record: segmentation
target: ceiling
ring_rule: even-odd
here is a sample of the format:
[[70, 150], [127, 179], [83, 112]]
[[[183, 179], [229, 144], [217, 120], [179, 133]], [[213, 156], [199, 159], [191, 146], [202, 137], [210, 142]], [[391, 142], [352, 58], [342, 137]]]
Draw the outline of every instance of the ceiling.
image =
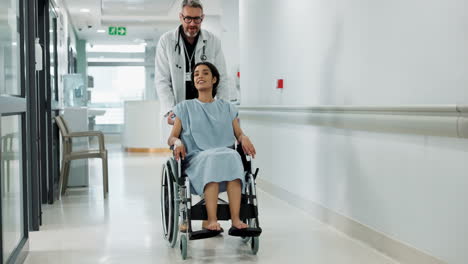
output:
[[[111, 43], [120, 44], [125, 44], [147, 42], [151, 45], [154, 39], [158, 39], [161, 34], [175, 27], [179, 24], [178, 15], [180, 8], [180, 0], [79, 0], [64, 0], [67, 9], [71, 17], [71, 22], [79, 38], [87, 40], [91, 44]], [[122, 26], [127, 28], [127, 36], [112, 36], [108, 34], [108, 26]], [[90, 12], [82, 12], [84, 8]], [[98, 32], [100, 30], [105, 32]]]

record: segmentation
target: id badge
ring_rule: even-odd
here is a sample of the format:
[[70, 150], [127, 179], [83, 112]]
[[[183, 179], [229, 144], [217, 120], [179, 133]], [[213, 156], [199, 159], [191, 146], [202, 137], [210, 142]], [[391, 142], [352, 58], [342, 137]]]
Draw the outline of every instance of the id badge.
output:
[[185, 75], [185, 81], [191, 81], [191, 72], [186, 72]]

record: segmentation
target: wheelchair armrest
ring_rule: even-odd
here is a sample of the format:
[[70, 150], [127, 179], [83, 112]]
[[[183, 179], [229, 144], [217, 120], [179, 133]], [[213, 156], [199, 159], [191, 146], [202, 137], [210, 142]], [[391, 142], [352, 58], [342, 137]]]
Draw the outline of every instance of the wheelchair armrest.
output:
[[254, 173], [252, 173], [252, 158], [250, 155], [246, 155], [243, 150], [242, 146], [239, 142], [236, 146], [236, 149], [238, 153], [239, 153], [243, 164], [244, 170], [244, 171], [248, 172], [246, 175], [246, 180], [248, 180], [247, 178], [249, 174], [252, 174], [252, 175], [255, 181], [259, 171], [259, 169], [257, 168]]
[[240, 156], [243, 164], [244, 170], [245, 171], [251, 172], [251, 157], [245, 154], [242, 147], [241, 143], [239, 143], [236, 145], [236, 149]]

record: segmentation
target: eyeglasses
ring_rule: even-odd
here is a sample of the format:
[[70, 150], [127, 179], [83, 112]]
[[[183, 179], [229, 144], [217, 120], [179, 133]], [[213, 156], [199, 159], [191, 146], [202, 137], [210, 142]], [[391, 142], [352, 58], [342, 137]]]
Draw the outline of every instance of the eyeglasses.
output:
[[188, 24], [192, 22], [192, 21], [196, 24], [200, 24], [202, 22], [203, 18], [203, 16], [199, 17], [201, 16], [195, 17], [185, 16], [181, 14], [182, 17], [184, 22]]

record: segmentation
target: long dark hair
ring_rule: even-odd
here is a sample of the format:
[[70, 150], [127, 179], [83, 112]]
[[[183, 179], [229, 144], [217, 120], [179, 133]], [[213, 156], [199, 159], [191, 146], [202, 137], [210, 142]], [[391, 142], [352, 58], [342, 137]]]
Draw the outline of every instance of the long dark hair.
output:
[[197, 67], [201, 65], [203, 65], [207, 66], [210, 70], [212, 74], [213, 77], [216, 77], [216, 81], [213, 85], [212, 94], [213, 97], [215, 97], [220, 80], [220, 76], [219, 72], [215, 66], [212, 63], [208, 62], [199, 62], [193, 67], [191, 77], [192, 83], [195, 88], [194, 73], [194, 72]]

